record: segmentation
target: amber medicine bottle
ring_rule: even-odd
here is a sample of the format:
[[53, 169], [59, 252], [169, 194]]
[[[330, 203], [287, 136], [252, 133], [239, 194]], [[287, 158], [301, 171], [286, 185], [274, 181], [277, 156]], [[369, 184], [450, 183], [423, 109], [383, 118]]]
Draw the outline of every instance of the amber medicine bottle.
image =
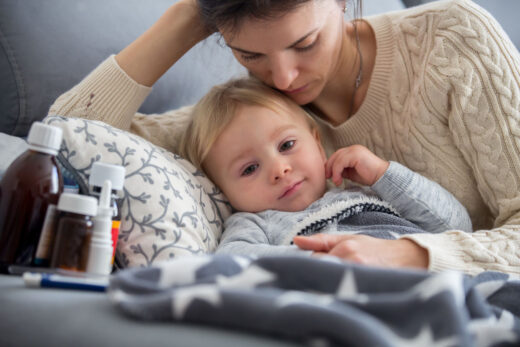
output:
[[39, 240], [44, 219], [49, 205], [57, 203], [59, 197], [63, 190], [63, 179], [55, 157], [60, 147], [62, 136], [62, 129], [38, 122], [34, 122], [31, 127], [28, 138], [29, 149], [20, 156], [9, 166], [0, 183], [0, 271], [6, 273], [9, 265], [34, 266], [35, 253]]
[[97, 199], [93, 197], [71, 193], [63, 193], [60, 197], [57, 208], [58, 210], [58, 219], [55, 239], [51, 261], [51, 267], [74, 271], [86, 271], [93, 223], [92, 218], [97, 214]]

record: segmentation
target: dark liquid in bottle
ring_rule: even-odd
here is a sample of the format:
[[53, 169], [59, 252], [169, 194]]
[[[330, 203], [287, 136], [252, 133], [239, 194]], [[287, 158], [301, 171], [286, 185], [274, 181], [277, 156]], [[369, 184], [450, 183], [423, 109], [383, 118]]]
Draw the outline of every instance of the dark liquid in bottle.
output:
[[29, 150], [16, 159], [9, 167], [0, 183], [0, 272], [6, 273], [8, 266], [13, 264], [17, 265], [34, 266], [34, 258], [47, 208], [49, 204], [57, 204], [59, 196], [63, 190], [63, 180], [54, 156], [47, 154]]
[[67, 212], [60, 212], [58, 225], [56, 233], [56, 238], [51, 263], [51, 267], [55, 268], [59, 268], [72, 271], [86, 271], [93, 223], [90, 216]]

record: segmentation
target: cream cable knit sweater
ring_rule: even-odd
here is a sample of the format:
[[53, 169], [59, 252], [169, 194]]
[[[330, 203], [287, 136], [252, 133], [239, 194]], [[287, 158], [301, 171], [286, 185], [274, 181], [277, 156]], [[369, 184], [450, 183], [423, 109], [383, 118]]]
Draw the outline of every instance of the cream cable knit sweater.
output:
[[[520, 278], [520, 55], [496, 21], [486, 12], [468, 0], [436, 2], [402, 11], [366, 18], [375, 31], [377, 42], [377, 59], [366, 98], [358, 112], [341, 126], [333, 127], [319, 120], [328, 150], [358, 143], [366, 146], [383, 158], [400, 162], [417, 172], [437, 182], [455, 195], [468, 210], [476, 232], [470, 233], [454, 230], [439, 234], [424, 234], [406, 236], [429, 250], [429, 269], [435, 271], [452, 269], [474, 274], [484, 270], [497, 270]], [[121, 70], [112, 55], [74, 88], [59, 97], [51, 107], [50, 114], [101, 120], [139, 135], [171, 151], [175, 151], [179, 135], [189, 117], [189, 107], [157, 115], [144, 115], [136, 113], [151, 89], [139, 85]]]

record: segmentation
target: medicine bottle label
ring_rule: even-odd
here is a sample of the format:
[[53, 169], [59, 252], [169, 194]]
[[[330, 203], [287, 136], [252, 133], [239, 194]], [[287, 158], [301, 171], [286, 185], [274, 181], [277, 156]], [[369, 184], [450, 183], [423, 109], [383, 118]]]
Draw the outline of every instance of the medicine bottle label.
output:
[[120, 227], [121, 222], [116, 220], [113, 220], [112, 223], [112, 243], [113, 247], [112, 260], [112, 266], [114, 262], [116, 249]]

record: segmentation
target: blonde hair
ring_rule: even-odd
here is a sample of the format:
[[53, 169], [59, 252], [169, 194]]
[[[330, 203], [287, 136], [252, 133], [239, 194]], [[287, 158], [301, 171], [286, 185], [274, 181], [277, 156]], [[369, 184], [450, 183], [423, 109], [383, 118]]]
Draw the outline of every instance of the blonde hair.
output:
[[204, 171], [203, 163], [216, 140], [229, 123], [233, 120], [240, 105], [247, 105], [267, 107], [276, 112], [291, 111], [291, 105], [295, 105], [294, 109], [301, 111], [301, 116], [306, 118], [311, 129], [318, 129], [317, 124], [311, 116], [285, 95], [269, 87], [260, 81], [252, 77], [233, 79], [223, 84], [214, 87], [194, 106], [191, 120], [181, 138], [179, 149], [179, 154], [188, 160], [197, 168]]

